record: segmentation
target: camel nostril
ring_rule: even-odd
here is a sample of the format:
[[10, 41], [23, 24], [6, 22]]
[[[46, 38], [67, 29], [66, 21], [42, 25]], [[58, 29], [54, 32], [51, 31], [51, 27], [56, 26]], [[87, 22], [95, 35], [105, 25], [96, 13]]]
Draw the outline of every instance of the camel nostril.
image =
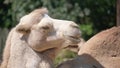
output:
[[71, 27], [79, 29], [79, 26], [77, 24], [73, 23], [69, 25], [71, 26]]

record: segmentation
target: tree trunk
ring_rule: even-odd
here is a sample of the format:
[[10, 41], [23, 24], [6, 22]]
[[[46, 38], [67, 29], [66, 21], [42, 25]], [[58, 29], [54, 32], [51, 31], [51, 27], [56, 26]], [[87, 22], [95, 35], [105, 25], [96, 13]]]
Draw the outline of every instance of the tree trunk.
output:
[[116, 3], [117, 5], [117, 9], [116, 7], [117, 12], [117, 16], [116, 14], [117, 18], [117, 26], [120, 26], [120, 0], [115, 1], [118, 3]]

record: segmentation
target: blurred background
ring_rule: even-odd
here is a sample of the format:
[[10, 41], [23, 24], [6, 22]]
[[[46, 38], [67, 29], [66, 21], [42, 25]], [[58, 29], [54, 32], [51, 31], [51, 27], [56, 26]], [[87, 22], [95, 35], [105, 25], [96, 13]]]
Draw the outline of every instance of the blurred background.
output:
[[[48, 8], [49, 12], [49, 15], [54, 18], [60, 19], [71, 20], [76, 22], [80, 27], [81, 32], [82, 30], [82, 37], [86, 40], [87, 40], [97, 33], [103, 30], [107, 29], [116, 25], [116, 0], [0, 0], [0, 58], [2, 57], [2, 53], [3, 51], [4, 45], [7, 35], [11, 28], [15, 26], [19, 21], [20, 18], [26, 14], [37, 8], [44, 7]], [[57, 64], [67, 59], [63, 59], [65, 58], [72, 58], [78, 55], [70, 51], [64, 51], [63, 50], [64, 54], [60, 54], [60, 56], [56, 58], [55, 63], [56, 64]]]

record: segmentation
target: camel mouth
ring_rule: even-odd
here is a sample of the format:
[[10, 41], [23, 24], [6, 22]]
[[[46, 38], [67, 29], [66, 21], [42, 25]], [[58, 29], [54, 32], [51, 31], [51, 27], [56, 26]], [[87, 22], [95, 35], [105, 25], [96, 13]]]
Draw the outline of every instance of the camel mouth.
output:
[[76, 43], [76, 44], [80, 42], [80, 36], [68, 36], [68, 39], [72, 42]]
[[[81, 41], [80, 38], [82, 37], [69, 35], [64, 35], [64, 36], [66, 39], [65, 43], [63, 44], [63, 48], [75, 48], [77, 47], [73, 45], [76, 45]], [[72, 45], [74, 46], [72, 47], [67, 47], [70, 46]]]

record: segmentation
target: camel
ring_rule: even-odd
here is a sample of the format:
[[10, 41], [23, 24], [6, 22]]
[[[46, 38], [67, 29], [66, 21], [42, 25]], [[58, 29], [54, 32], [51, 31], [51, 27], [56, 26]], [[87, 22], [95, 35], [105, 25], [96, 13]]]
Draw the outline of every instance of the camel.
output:
[[120, 61], [120, 29], [119, 31], [120, 27], [120, 26], [118, 27], [114, 27], [103, 31], [97, 34], [90, 39], [81, 46], [81, 48], [78, 53], [78, 57], [75, 58], [71, 60], [66, 61], [57, 66], [57, 68], [120, 68], [120, 63], [119, 65]]
[[52, 18], [47, 14], [48, 10], [44, 8], [40, 9], [37, 9], [26, 15], [21, 18], [19, 24], [16, 25], [10, 32], [6, 41], [6, 43], [3, 55], [3, 60], [1, 66], [1, 68], [54, 68], [53, 61], [58, 52], [64, 47], [67, 47], [67, 45], [76, 44], [80, 41], [80, 37], [81, 33], [79, 29], [79, 27], [76, 23], [72, 21], [62, 20]]

